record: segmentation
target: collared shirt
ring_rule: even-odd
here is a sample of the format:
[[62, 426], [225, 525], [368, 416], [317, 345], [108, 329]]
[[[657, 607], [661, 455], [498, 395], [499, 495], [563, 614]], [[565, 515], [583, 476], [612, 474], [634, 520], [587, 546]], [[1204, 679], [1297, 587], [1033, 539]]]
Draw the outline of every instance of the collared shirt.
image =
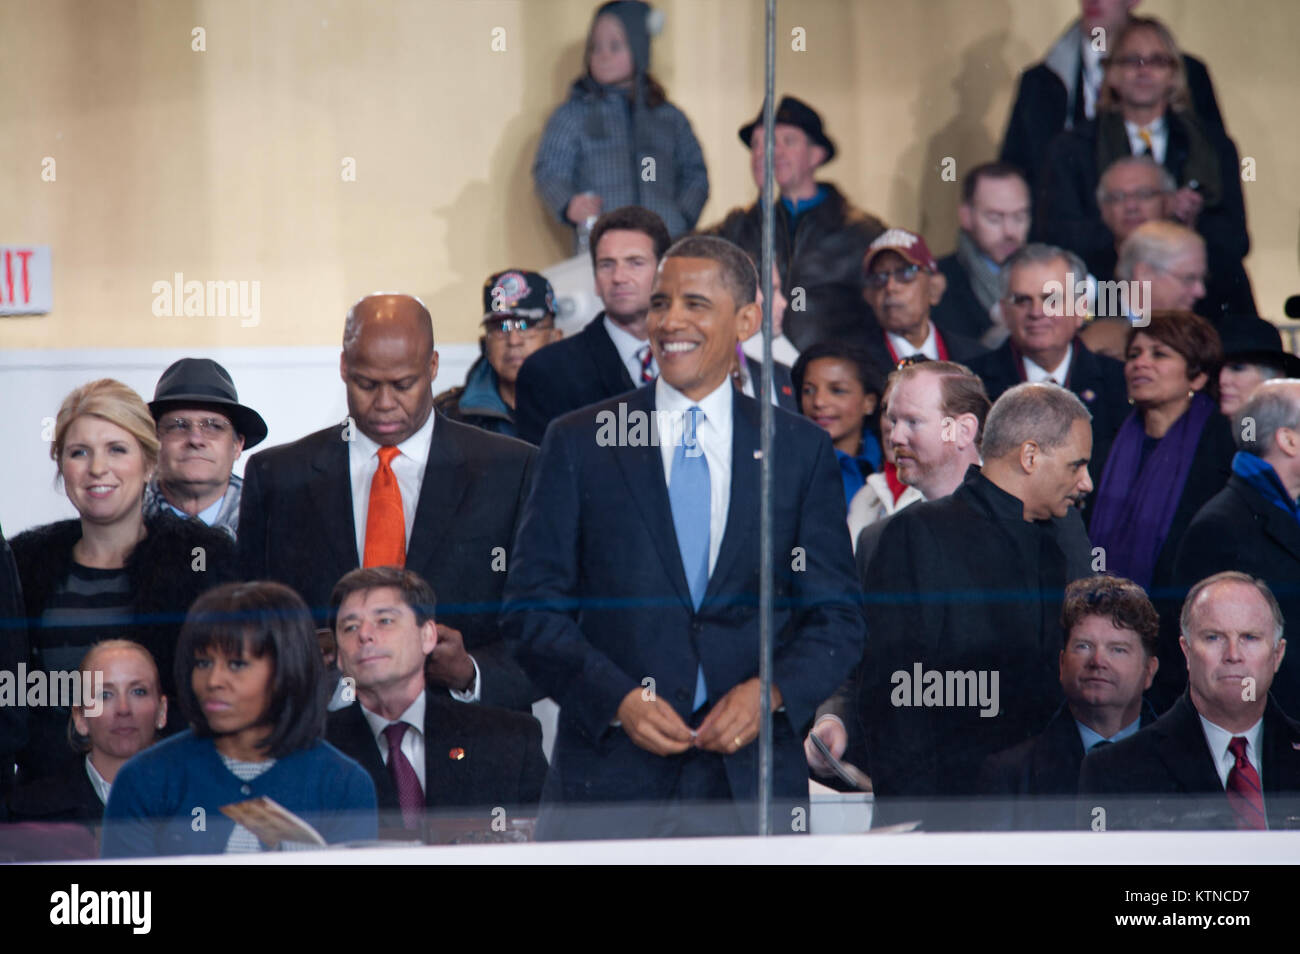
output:
[[913, 346], [906, 338], [887, 331], [886, 335], [893, 352], [899, 361], [914, 354], [923, 354], [931, 360], [940, 361], [934, 323], [931, 320], [928, 334], [920, 348]]
[[709, 467], [710, 489], [710, 513], [709, 574], [713, 573], [719, 553], [728, 515], [732, 465], [733, 403], [733, 386], [729, 376], [718, 388], [697, 402], [693, 401], [659, 377], [655, 384], [655, 411], [672, 413], [674, 422], [670, 433], [660, 433], [659, 439], [666, 486], [670, 484], [673, 459], [691, 406], [698, 406], [705, 416], [698, 423], [696, 436]]
[[[402, 496], [406, 541], [409, 550], [416, 510], [429, 453], [436, 414], [431, 410], [428, 419], [412, 436], [397, 446], [400, 453], [391, 463]], [[358, 561], [364, 560], [365, 534], [371, 484], [378, 467], [378, 452], [381, 446], [363, 433], [359, 428], [353, 428], [353, 438], [348, 444], [350, 479]]]
[[1261, 745], [1262, 739], [1262, 717], [1245, 732], [1231, 732], [1211, 722], [1198, 713], [1198, 717], [1220, 781], [1226, 790], [1228, 777], [1237, 760], [1229, 748], [1231, 740], [1238, 736], [1244, 736], [1247, 741], [1247, 757], [1262, 781], [1263, 773]]
[[1044, 369], [1027, 357], [1021, 357], [1026, 381], [1030, 383], [1041, 383], [1052, 380], [1061, 387], [1065, 387], [1068, 377], [1073, 354], [1072, 342], [1068, 347], [1065, 356], [1059, 365], [1054, 369]]
[[84, 760], [86, 772], [95, 791], [101, 802], [106, 804], [110, 793], [112, 783], [103, 778], [93, 764], [89, 755], [86, 755]]
[[[1158, 164], [1163, 165], [1166, 154], [1168, 138], [1167, 125], [1163, 115], [1145, 128], [1152, 139], [1151, 156]], [[1127, 121], [1124, 123], [1132, 154], [1136, 156], [1146, 152], [1146, 146], [1140, 135], [1141, 125]]]
[[[642, 387], [642, 367], [640, 355], [641, 349], [648, 346], [650, 342], [641, 340], [620, 326], [607, 315], [603, 318], [604, 326], [632, 380], [634, 387]], [[653, 375], [658, 375], [657, 362], [651, 359], [650, 370]]]
[[1076, 719], [1076, 726], [1079, 732], [1085, 753], [1101, 742], [1117, 742], [1135, 734], [1141, 727], [1141, 715], [1137, 719], [1117, 732], [1111, 737], [1104, 737], [1088, 726]]
[[232, 538], [237, 536], [238, 524], [242, 491], [242, 478], [232, 473], [225, 491], [220, 499], [194, 517], [174, 506], [167, 500], [155, 475], [146, 488], [144, 502], [144, 514], [148, 516], [167, 510], [185, 519], [198, 519], [209, 526], [226, 531]]
[[369, 710], [362, 703], [361, 711], [374, 737], [383, 761], [387, 766], [389, 758], [389, 745], [384, 733], [385, 728], [393, 722], [405, 722], [408, 727], [403, 735], [400, 748], [415, 771], [422, 789], [426, 789], [426, 773], [424, 728], [426, 701], [425, 694], [422, 690], [397, 720], [390, 720]]
[[1085, 116], [1090, 119], [1095, 118], [1096, 106], [1104, 76], [1104, 69], [1101, 62], [1102, 53], [1093, 48], [1092, 37], [1084, 34], [1081, 39], [1083, 90], [1076, 93], [1084, 96]]

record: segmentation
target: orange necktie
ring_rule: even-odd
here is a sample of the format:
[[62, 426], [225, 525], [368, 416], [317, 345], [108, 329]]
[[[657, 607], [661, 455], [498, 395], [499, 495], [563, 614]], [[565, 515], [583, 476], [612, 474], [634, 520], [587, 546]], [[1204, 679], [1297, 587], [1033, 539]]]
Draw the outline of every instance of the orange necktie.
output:
[[369, 498], [363, 560], [363, 566], [404, 566], [405, 554], [405, 522], [401, 492], [390, 462], [401, 452], [394, 446], [384, 446], [378, 450], [379, 464], [372, 480]]
[[1153, 140], [1150, 132], [1147, 127], [1140, 127], [1138, 133], [1140, 138], [1144, 144], [1146, 150], [1145, 154], [1151, 156], [1154, 160], [1154, 151]]

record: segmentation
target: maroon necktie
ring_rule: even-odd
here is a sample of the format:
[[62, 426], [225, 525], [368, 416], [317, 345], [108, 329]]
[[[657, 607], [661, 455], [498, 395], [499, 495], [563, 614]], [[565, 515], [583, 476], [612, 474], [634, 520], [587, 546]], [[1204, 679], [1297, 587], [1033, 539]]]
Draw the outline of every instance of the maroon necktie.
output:
[[1226, 791], [1229, 802], [1237, 817], [1237, 828], [1245, 830], [1266, 830], [1267, 826], [1259, 775], [1247, 756], [1247, 738], [1233, 737], [1228, 748], [1237, 759], [1227, 778]]
[[389, 747], [388, 768], [396, 789], [405, 827], [409, 829], [419, 828], [424, 807], [424, 794], [415, 770], [401, 749], [401, 743], [408, 726], [403, 722], [396, 722], [386, 726], [383, 731]]

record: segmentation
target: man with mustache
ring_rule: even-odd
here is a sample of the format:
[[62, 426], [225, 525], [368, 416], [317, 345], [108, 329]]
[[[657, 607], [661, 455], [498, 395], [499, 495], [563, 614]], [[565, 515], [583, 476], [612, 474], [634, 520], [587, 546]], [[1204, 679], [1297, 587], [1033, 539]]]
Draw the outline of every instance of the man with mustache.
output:
[[[1012, 388], [993, 405], [985, 424], [981, 466], [970, 468], [962, 485], [948, 497], [914, 504], [889, 520], [866, 575], [866, 608], [870, 634], [860, 671], [856, 722], [849, 735], [864, 738], [868, 768], [876, 795], [876, 820], [880, 823], [922, 818], [927, 828], [967, 828], [978, 769], [988, 755], [1030, 738], [1059, 707], [1057, 648], [1061, 645], [1060, 609], [1066, 584], [1090, 574], [1091, 548], [1075, 507], [1093, 489], [1088, 470], [1092, 441], [1088, 411], [1076, 397], [1058, 386], [1025, 383]], [[916, 703], [898, 691], [900, 674], [909, 675], [919, 663], [927, 671], [971, 674], [999, 687], [992, 705]]]

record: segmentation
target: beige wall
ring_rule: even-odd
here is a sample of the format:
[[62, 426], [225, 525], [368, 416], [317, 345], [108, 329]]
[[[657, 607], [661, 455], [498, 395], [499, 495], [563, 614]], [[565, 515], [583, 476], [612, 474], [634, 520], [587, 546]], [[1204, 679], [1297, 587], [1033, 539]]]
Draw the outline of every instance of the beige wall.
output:
[[[0, 243], [48, 243], [53, 247], [55, 311], [45, 317], [0, 319], [0, 344], [7, 348], [320, 345], [336, 342], [347, 303], [377, 287], [414, 291], [431, 304], [441, 340], [473, 340], [483, 277], [504, 265], [542, 267], [565, 255], [569, 244], [532, 193], [529, 169], [543, 123], [578, 72], [591, 0], [7, 0], [0, 7]], [[952, 246], [957, 185], [939, 179], [941, 158], [953, 155], [959, 171], [994, 155], [1021, 66], [1038, 58], [1078, 9], [1067, 0], [783, 0], [779, 17], [778, 89], [806, 97], [821, 110], [842, 153], [825, 171], [860, 204], [894, 223], [923, 229], [938, 252]], [[1243, 156], [1255, 157], [1258, 180], [1245, 186], [1254, 250], [1248, 262], [1262, 310], [1279, 318], [1284, 297], [1300, 290], [1297, 261], [1300, 160], [1294, 39], [1300, 32], [1300, 5], [1291, 0], [1147, 0], [1142, 9], [1167, 20], [1184, 46], [1209, 62], [1229, 127]], [[758, 110], [762, 88], [762, 4], [757, 0], [660, 0], [668, 21], [654, 48], [654, 70], [692, 121], [710, 167], [713, 191], [702, 220], [706, 224], [754, 192], [736, 128]], [[189, 279], [261, 282], [261, 322], [254, 328], [229, 319], [154, 318], [152, 284], [177, 272]], [[42, 182], [40, 164], [47, 155], [57, 160], [57, 181]], [[805, 28], [808, 52], [791, 52], [790, 30]], [[191, 28], [206, 29], [206, 52], [191, 51]], [[340, 181], [343, 157], [356, 159], [356, 182]], [[493, 27], [505, 28], [506, 52], [491, 51]]]

